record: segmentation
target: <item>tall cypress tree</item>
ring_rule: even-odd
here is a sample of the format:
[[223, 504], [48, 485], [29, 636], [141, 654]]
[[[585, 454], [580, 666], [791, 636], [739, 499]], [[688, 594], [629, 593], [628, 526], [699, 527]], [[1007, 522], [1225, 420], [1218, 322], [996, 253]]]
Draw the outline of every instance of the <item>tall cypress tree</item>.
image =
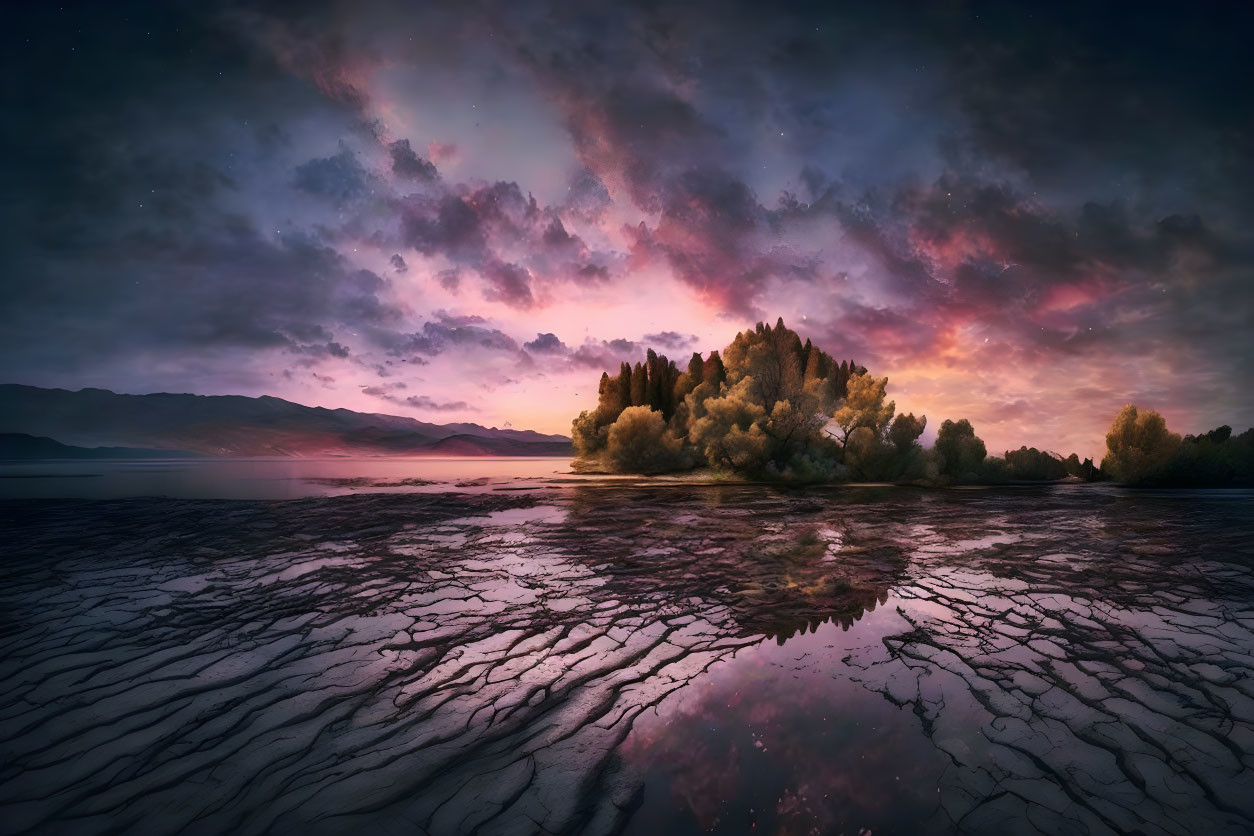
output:
[[662, 379], [659, 386], [660, 396], [660, 406], [664, 419], [668, 421], [674, 413], [676, 404], [675, 389], [679, 376], [678, 370], [675, 363], [663, 357]]
[[600, 379], [598, 389], [598, 409], [609, 406], [607, 402], [611, 387], [609, 376], [607, 372], [603, 372]]
[[657, 354], [651, 348], [647, 350], [646, 360], [647, 380], [645, 402], [652, 409], [657, 410], [661, 408], [661, 389], [662, 365]]
[[647, 372], [645, 368], [641, 363], [637, 362], [632, 370], [630, 381], [631, 389], [631, 393], [630, 402], [632, 406], [644, 405], [645, 403], [647, 388]]
[[689, 362], [687, 372], [690, 379], [690, 388], [694, 389], [702, 383], [704, 379], [704, 361], [699, 353], [694, 352]]
[[632, 370], [630, 364], [626, 362], [622, 362], [617, 380], [618, 385], [620, 402], [624, 408], [632, 404], [631, 388], [632, 380]]
[[714, 349], [706, 362], [703, 377], [704, 381], [712, 384], [716, 389], [722, 386], [726, 379], [726, 371], [720, 355], [718, 351]]
[[824, 356], [822, 351], [812, 349], [808, 352], [803, 379], [807, 382], [826, 378], [827, 372], [824, 362]]

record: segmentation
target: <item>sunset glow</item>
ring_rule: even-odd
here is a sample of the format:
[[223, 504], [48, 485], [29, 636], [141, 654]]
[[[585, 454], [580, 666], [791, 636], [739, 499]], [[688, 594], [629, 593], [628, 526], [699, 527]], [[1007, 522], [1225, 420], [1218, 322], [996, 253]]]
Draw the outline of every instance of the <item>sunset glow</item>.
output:
[[[778, 318], [831, 353], [888, 376], [897, 407], [933, 418], [969, 417], [993, 452], [1023, 444], [1099, 457], [1109, 417], [1128, 401], [1157, 407], [1180, 432], [1245, 422], [1251, 408], [1248, 189], [1251, 159], [1226, 143], [1250, 122], [1194, 94], [1192, 84], [1223, 95], [1222, 63], [1193, 65], [1201, 80], [1163, 76], [1137, 45], [1071, 36], [1066, 15], [1033, 23], [1015, 49], [998, 48], [1019, 11], [936, 7], [908, 26], [859, 16], [782, 14], [763, 28], [748, 14], [700, 9], [589, 11], [531, 3], [460, 11], [374, 6], [279, 14], [241, 8], [174, 12], [159, 21], [118, 18], [105, 9], [76, 10], [75, 35], [53, 48], [59, 13], [29, 11], [14, 57], [50, 80], [39, 97], [22, 98], [15, 119], [41, 129], [18, 145], [15, 176], [40, 180], [10, 211], [2, 342], [8, 382], [69, 388], [273, 395], [313, 405], [569, 433], [571, 417], [596, 401], [588, 382], [651, 348], [679, 360], [720, 347], [738, 330]], [[1120, 92], [1130, 73], [1152, 114]]]

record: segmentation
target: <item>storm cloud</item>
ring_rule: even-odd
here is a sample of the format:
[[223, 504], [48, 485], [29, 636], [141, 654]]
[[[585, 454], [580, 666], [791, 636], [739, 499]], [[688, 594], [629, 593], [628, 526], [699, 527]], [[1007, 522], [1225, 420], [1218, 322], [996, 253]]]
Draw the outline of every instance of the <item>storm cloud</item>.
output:
[[591, 379], [652, 347], [679, 356], [724, 345], [735, 330], [777, 316], [828, 350], [887, 375], [898, 406], [939, 419], [969, 416], [993, 448], [1024, 443], [1096, 452], [1108, 417], [1127, 399], [1162, 410], [1182, 432], [1247, 423], [1254, 406], [1248, 359], [1254, 352], [1254, 197], [1254, 113], [1248, 88], [1254, 62], [1245, 42], [1254, 14], [1246, 5], [1128, 8], [1090, 3], [827, 7], [703, 2], [591, 6], [562, 0], [504, 4], [132, 4], [123, 16], [97, 4], [25, 5], [4, 32], [6, 196], [0, 215], [4, 260], [0, 337], [4, 380], [42, 385], [264, 394], [365, 409], [385, 394], [397, 410], [468, 411], [493, 390], [489, 419], [558, 432], [587, 401]]

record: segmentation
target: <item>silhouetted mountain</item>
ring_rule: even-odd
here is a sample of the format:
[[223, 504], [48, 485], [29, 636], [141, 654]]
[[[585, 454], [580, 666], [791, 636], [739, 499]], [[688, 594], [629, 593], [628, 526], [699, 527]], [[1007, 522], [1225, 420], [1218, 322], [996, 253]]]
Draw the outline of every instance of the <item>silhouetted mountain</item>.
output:
[[464, 456], [569, 456], [572, 452], [571, 442], [522, 442], [505, 438], [491, 438], [466, 434], [453, 436], [439, 440], [424, 449], [431, 455]]
[[84, 447], [113, 446], [146, 448], [159, 453], [172, 450], [227, 456], [392, 455], [456, 455], [431, 445], [453, 436], [508, 442], [497, 452], [465, 453], [457, 455], [563, 455], [569, 451], [569, 441], [563, 436], [466, 424], [439, 425], [399, 416], [305, 406], [273, 397], [211, 396], [176, 394], [124, 395], [98, 389], [71, 391], [0, 383], [0, 433], [24, 433], [55, 438], [59, 443]]
[[62, 444], [51, 438], [34, 436], [22, 433], [0, 433], [0, 460], [37, 459], [94, 459], [117, 458], [153, 458], [157, 457], [178, 458], [198, 457], [199, 454], [184, 451], [147, 449], [126, 447], [79, 447]]

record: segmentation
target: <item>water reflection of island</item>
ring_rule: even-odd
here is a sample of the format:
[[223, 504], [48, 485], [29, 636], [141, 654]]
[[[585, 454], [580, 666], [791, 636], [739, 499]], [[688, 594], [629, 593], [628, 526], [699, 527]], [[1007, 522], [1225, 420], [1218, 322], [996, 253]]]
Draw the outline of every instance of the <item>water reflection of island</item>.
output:
[[566, 525], [547, 534], [574, 558], [588, 562], [606, 579], [605, 594], [639, 602], [663, 612], [688, 608], [694, 595], [727, 609], [738, 628], [737, 636], [764, 636], [780, 642], [833, 621], [848, 630], [862, 615], [887, 600], [888, 590], [902, 579], [907, 560], [901, 539], [893, 538], [883, 525], [870, 527], [853, 520], [832, 520], [830, 513], [819, 517], [815, 512], [829, 507], [822, 494], [765, 493], [752, 487], [714, 486], [667, 489], [584, 486], [572, 490]]

